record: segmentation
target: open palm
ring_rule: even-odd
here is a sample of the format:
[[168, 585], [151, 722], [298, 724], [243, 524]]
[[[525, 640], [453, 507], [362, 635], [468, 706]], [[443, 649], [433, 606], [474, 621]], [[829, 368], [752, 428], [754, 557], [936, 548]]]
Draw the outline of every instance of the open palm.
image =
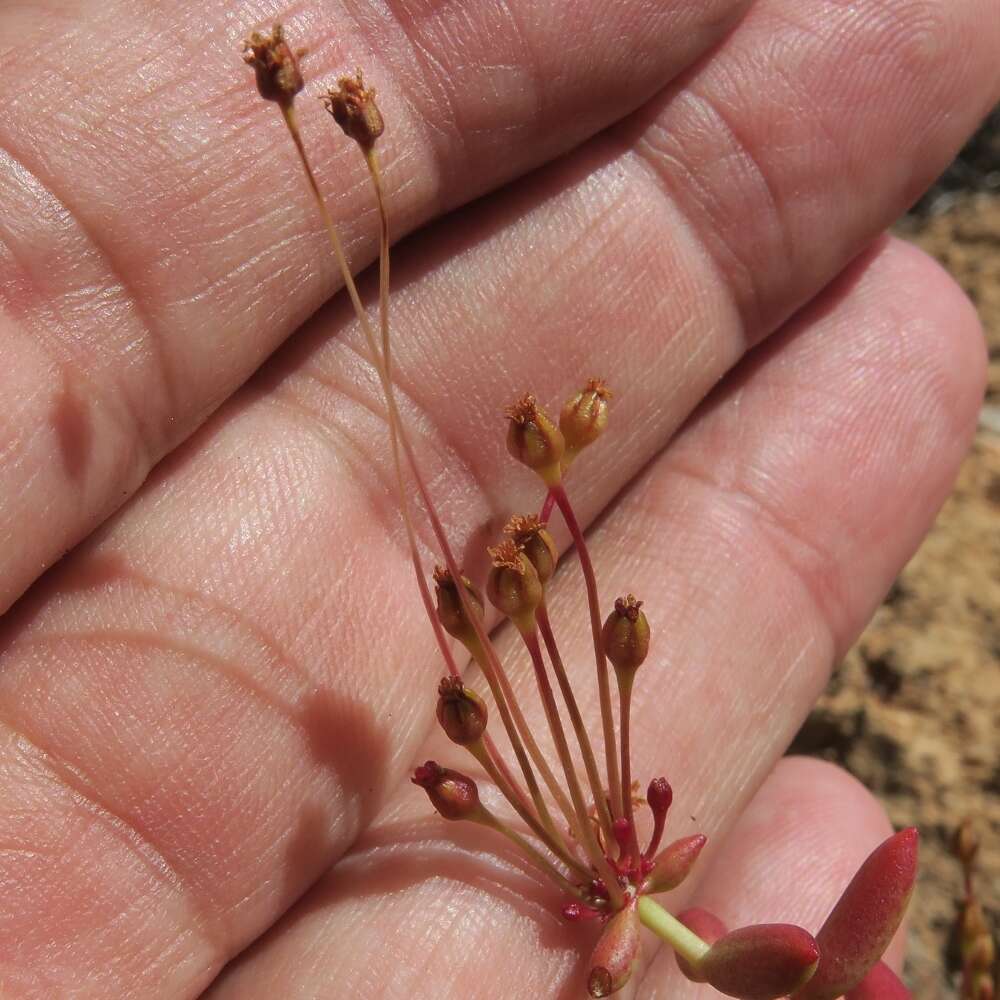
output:
[[[448, 525], [471, 567], [510, 511], [538, 507], [536, 482], [504, 455], [502, 407], [525, 388], [555, 405], [592, 374], [617, 390], [611, 430], [574, 468], [567, 487], [589, 523], [603, 601], [629, 589], [646, 600], [655, 644], [639, 678], [635, 719], [636, 775], [668, 774], [677, 798], [667, 837], [703, 830], [713, 845], [683, 893], [736, 923], [787, 919], [815, 929], [852, 870], [887, 829], [880, 808], [847, 777], [820, 763], [778, 759], [827, 677], [924, 533], [947, 492], [974, 425], [985, 363], [976, 315], [933, 263], [879, 234], [937, 173], [1000, 92], [996, 0], [674, 0], [334, 3], [289, 13], [270, 4], [74, 2], [7, 4], [0, 13], [0, 338], [0, 611], [0, 967], [0, 991], [15, 998], [579, 996], [592, 932], [560, 921], [557, 900], [490, 834], [443, 824], [405, 777], [416, 758], [462, 761], [431, 725], [440, 663], [416, 593], [393, 497], [378, 388], [278, 114], [258, 100], [237, 48], [247, 29], [284, 19], [314, 88], [359, 64], [378, 89], [388, 128], [381, 147], [395, 237], [415, 230], [394, 255], [395, 369], [403, 412]], [[377, 226], [361, 159], [313, 103], [301, 100], [305, 138], [357, 268], [372, 260]], [[583, 687], [590, 687], [589, 630], [574, 564], [554, 584], [555, 628]], [[644, 998], [702, 996], [654, 948], [628, 990]]]

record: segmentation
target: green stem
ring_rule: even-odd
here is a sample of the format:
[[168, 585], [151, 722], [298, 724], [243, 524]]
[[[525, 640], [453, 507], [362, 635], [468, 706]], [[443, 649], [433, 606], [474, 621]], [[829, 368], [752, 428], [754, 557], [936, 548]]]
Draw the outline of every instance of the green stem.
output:
[[648, 896], [642, 894], [638, 901], [638, 913], [641, 923], [665, 941], [680, 955], [693, 965], [697, 965], [709, 950], [709, 945], [656, 902]]

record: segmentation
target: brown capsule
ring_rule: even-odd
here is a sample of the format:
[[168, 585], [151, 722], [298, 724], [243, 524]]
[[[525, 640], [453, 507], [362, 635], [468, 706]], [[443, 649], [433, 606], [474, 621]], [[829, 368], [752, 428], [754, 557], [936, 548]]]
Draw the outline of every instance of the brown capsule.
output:
[[520, 626], [528, 626], [533, 620], [534, 612], [543, 597], [543, 589], [533, 565], [510, 539], [506, 539], [497, 546], [487, 549], [493, 563], [487, 581], [487, 596], [494, 606]]
[[326, 109], [349, 138], [353, 139], [367, 152], [384, 131], [384, 121], [375, 101], [376, 93], [375, 88], [365, 87], [361, 71], [357, 69], [355, 77], [343, 76], [338, 79], [338, 87], [329, 89], [321, 99]]
[[534, 397], [527, 393], [505, 411], [509, 424], [507, 440], [507, 448], [512, 456], [537, 473], [549, 487], [557, 485], [561, 478], [561, 462], [565, 448], [565, 443], [561, 432], [544, 412], [537, 405]]
[[254, 31], [243, 43], [243, 57], [245, 62], [254, 68], [258, 90], [264, 99], [274, 101], [285, 107], [290, 107], [295, 96], [304, 88], [304, 81], [295, 55], [285, 40], [282, 24], [275, 24], [270, 35]]
[[480, 803], [476, 783], [470, 778], [456, 771], [442, 767], [434, 761], [428, 761], [416, 768], [410, 781], [425, 789], [436, 811], [444, 818], [450, 820], [473, 820], [483, 818], [485, 811]]
[[563, 466], [567, 466], [583, 448], [597, 440], [606, 428], [608, 420], [609, 401], [613, 394], [601, 379], [591, 378], [587, 383], [583, 390], [568, 400], [563, 407], [559, 419], [559, 427], [564, 437], [566, 452], [563, 459]]
[[630, 594], [616, 600], [614, 610], [608, 617], [603, 627], [602, 636], [605, 653], [616, 669], [623, 672], [633, 672], [642, 664], [648, 653], [650, 638], [649, 626], [645, 616], [641, 609], [643, 603]]
[[979, 847], [979, 843], [971, 817], [964, 817], [955, 832], [952, 841], [952, 852], [965, 867], [969, 867], [974, 863]]
[[504, 529], [534, 567], [540, 581], [544, 586], [553, 575], [558, 559], [558, 552], [554, 539], [544, 524], [535, 515], [512, 515]]
[[438, 689], [437, 718], [447, 736], [458, 745], [467, 746], [477, 743], [481, 738], [487, 726], [488, 714], [485, 703], [473, 690], [465, 686], [459, 677], [447, 677], [442, 679]]
[[[467, 645], [473, 644], [476, 640], [474, 627], [467, 617], [453, 577], [446, 568], [437, 566], [434, 571], [434, 579], [436, 587], [437, 614], [442, 627], [451, 635]], [[475, 612], [482, 620], [484, 608], [482, 597], [464, 574], [461, 578], [467, 597]]]

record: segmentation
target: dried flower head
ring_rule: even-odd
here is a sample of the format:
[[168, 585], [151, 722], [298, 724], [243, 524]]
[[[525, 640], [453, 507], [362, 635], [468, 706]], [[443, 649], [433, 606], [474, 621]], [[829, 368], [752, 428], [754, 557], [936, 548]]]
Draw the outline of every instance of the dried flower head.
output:
[[295, 96], [304, 88], [304, 81], [299, 68], [296, 55], [286, 42], [282, 25], [275, 24], [270, 35], [255, 31], [243, 42], [243, 60], [254, 68], [258, 90], [264, 99], [277, 102], [284, 106], [290, 106]]
[[521, 622], [532, 617], [543, 596], [542, 586], [535, 568], [513, 540], [505, 539], [496, 546], [487, 549], [492, 563], [487, 582], [487, 595], [491, 603], [504, 614], [516, 622]]
[[645, 615], [642, 611], [642, 602], [637, 600], [633, 595], [629, 594], [616, 600], [613, 612], [608, 617], [603, 628], [602, 636], [606, 655], [618, 671], [630, 672], [636, 670], [644, 661], [648, 655], [650, 639], [650, 629]]
[[547, 415], [539, 408], [533, 395], [525, 394], [505, 410], [505, 414], [509, 421], [507, 448], [511, 455], [529, 468], [537, 472], [549, 488], [555, 485], [561, 480], [561, 462], [565, 449], [563, 435]]
[[558, 559], [558, 551], [555, 541], [545, 524], [536, 515], [512, 515], [505, 526], [504, 531], [532, 564], [542, 584], [546, 584], [553, 575]]
[[569, 399], [564, 405], [560, 414], [559, 427], [565, 440], [566, 452], [563, 458], [563, 467], [566, 468], [583, 448], [597, 440], [607, 427], [609, 402], [613, 394], [604, 381], [598, 378], [590, 378], [582, 390]]
[[324, 106], [347, 136], [355, 141], [365, 150], [369, 150], [384, 132], [384, 121], [375, 100], [377, 91], [372, 87], [365, 87], [361, 70], [357, 69], [354, 77], [341, 75], [337, 82], [337, 87], [331, 88], [321, 97]]

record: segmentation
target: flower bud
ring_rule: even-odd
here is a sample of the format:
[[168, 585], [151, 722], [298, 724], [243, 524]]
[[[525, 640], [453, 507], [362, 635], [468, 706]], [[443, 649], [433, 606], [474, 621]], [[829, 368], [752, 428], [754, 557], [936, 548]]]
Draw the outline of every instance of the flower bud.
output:
[[533, 395], [527, 394], [505, 411], [510, 422], [507, 439], [507, 448], [512, 456], [537, 473], [550, 488], [561, 481], [561, 462], [565, 448], [565, 443], [561, 432], [537, 405]]
[[915, 828], [908, 828], [889, 838], [873, 851], [846, 888], [816, 936], [822, 957], [815, 975], [795, 996], [795, 1000], [834, 1000], [848, 993], [861, 983], [871, 968], [881, 957], [902, 920], [912, 889], [916, 873], [918, 835]]
[[[677, 919], [709, 945], [713, 944], [727, 933], [725, 924], [716, 916], [709, 911], [696, 907], [683, 911], [677, 915]], [[685, 977], [693, 982], [702, 983], [706, 982], [706, 978], [701, 971], [700, 962], [696, 967], [688, 962], [679, 952], [675, 952], [675, 959], [680, 970]]]
[[533, 566], [543, 586], [551, 579], [558, 561], [558, 552], [554, 539], [545, 525], [535, 515], [513, 515], [509, 520], [504, 530]]
[[463, 684], [459, 677], [446, 677], [441, 680], [438, 691], [437, 716], [439, 722], [449, 739], [460, 746], [469, 746], [478, 742], [487, 726], [488, 715], [485, 703], [474, 691]]
[[687, 878], [708, 839], [703, 835], [699, 834], [682, 838], [668, 845], [657, 857], [653, 868], [643, 886], [643, 891], [652, 894], [670, 891], [676, 888]]
[[264, 99], [274, 101], [285, 107], [290, 107], [296, 94], [304, 88], [304, 81], [295, 55], [285, 40], [282, 25], [275, 24], [270, 35], [254, 32], [243, 42], [243, 57], [245, 62], [254, 68], [258, 90]]
[[488, 550], [492, 563], [487, 582], [487, 594], [492, 604], [516, 623], [519, 627], [528, 625], [533, 619], [534, 612], [543, 597], [542, 586], [534, 567], [512, 541], [506, 540]]
[[360, 68], [355, 77], [343, 76], [339, 78], [337, 88], [332, 88], [321, 98], [326, 109], [349, 138], [353, 139], [367, 152], [384, 131], [384, 120], [375, 102], [376, 92], [374, 88], [365, 88]]
[[635, 905], [628, 905], [608, 920], [593, 952], [588, 975], [588, 992], [591, 997], [600, 998], [609, 996], [621, 989], [630, 979], [635, 967], [640, 945], [640, 922]]
[[716, 941], [697, 965], [707, 982], [720, 992], [747, 1000], [775, 1000], [788, 995], [808, 981], [815, 971], [821, 955], [814, 937], [802, 928], [787, 924], [766, 924], [749, 926], [735, 930]]
[[[454, 580], [449, 571], [439, 566], [434, 569], [434, 579], [436, 587], [437, 613], [440, 623], [450, 635], [468, 645], [476, 640], [474, 627], [466, 615]], [[462, 575], [461, 582], [465, 589], [467, 598], [482, 620], [483, 614], [483, 604], [482, 597], [466, 576]]]
[[411, 780], [415, 784], [425, 789], [435, 810], [444, 818], [450, 820], [474, 820], [481, 819], [485, 812], [479, 801], [477, 785], [472, 779], [456, 771], [442, 767], [434, 761], [429, 761], [417, 767]]
[[650, 630], [645, 616], [641, 609], [642, 603], [631, 594], [616, 600], [614, 610], [608, 617], [604, 625], [602, 635], [605, 653], [618, 672], [633, 673], [644, 661], [648, 653], [650, 637]]
[[559, 420], [559, 427], [565, 442], [565, 453], [563, 457], [563, 468], [568, 467], [580, 450], [595, 441], [603, 433], [608, 421], [608, 402], [613, 395], [602, 380], [594, 378], [588, 381], [584, 389], [566, 402], [562, 409]]

